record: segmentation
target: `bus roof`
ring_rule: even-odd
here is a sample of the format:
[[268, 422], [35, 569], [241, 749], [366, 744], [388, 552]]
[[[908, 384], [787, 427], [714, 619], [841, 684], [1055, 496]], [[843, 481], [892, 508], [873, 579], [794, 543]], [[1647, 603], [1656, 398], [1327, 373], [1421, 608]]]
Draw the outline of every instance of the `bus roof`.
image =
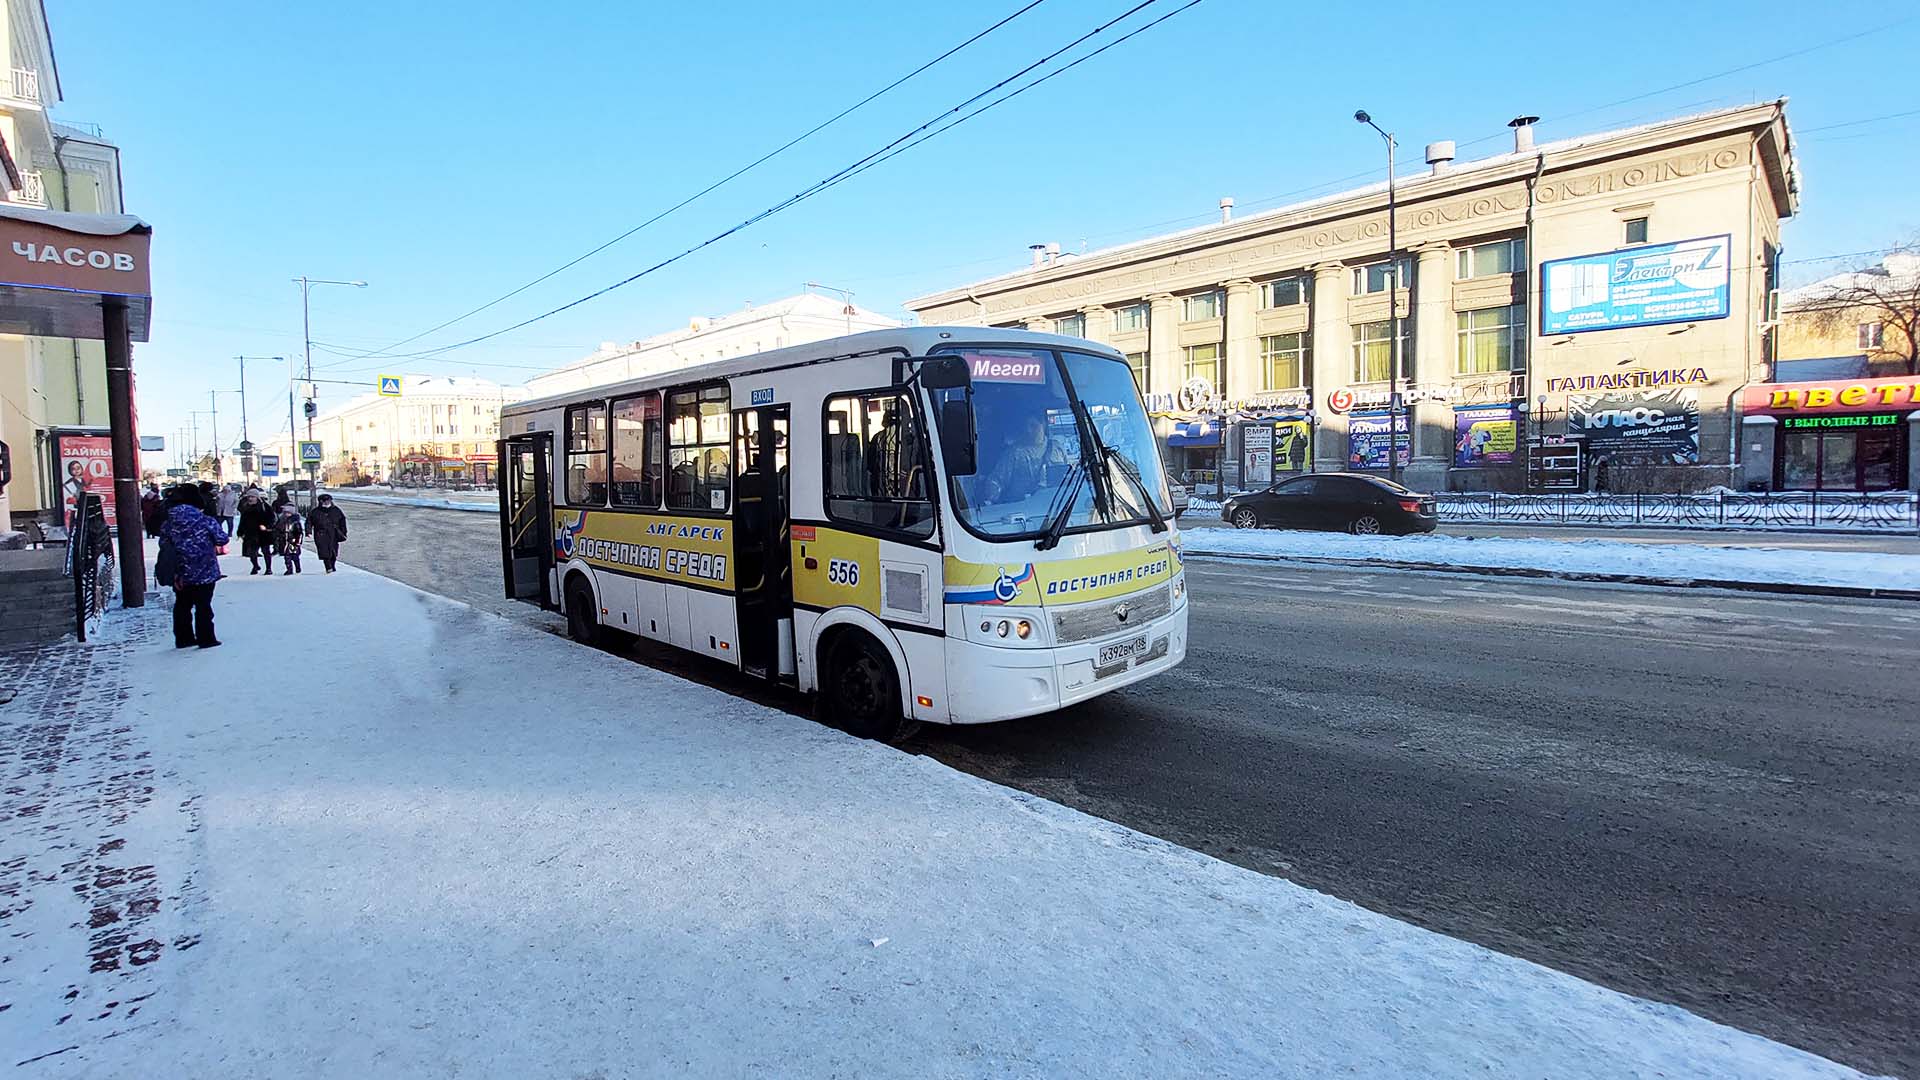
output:
[[1018, 329], [975, 326], [923, 326], [870, 331], [726, 359], [513, 403], [502, 409], [502, 416], [525, 414], [584, 399], [612, 397], [626, 393], [787, 368], [832, 359], [896, 351], [908, 356], [922, 356], [942, 345], [965, 342], [1069, 348], [1120, 356], [1112, 347], [1084, 338]]

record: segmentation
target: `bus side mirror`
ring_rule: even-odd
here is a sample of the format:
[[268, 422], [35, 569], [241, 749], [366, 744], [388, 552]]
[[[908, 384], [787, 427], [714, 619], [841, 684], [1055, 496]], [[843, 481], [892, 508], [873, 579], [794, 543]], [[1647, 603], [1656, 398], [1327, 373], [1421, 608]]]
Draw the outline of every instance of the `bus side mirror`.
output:
[[965, 395], [945, 400], [941, 403], [939, 415], [939, 429], [942, 453], [949, 476], [973, 476], [977, 471], [976, 435], [971, 401]]
[[954, 356], [931, 357], [921, 362], [919, 368], [919, 380], [930, 390], [956, 390], [970, 388], [971, 380], [970, 369], [965, 358]]

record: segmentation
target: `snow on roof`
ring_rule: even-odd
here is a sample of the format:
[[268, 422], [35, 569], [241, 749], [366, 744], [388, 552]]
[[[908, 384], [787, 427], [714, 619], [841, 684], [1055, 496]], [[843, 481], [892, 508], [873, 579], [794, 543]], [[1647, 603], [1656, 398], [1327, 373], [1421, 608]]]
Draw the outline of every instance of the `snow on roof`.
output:
[[[690, 318], [686, 327], [623, 344], [607, 342], [589, 356], [550, 371], [546, 375], [559, 375], [615, 357], [678, 344], [692, 339], [760, 321], [798, 315], [837, 319], [849, 319], [863, 329], [875, 329], [902, 325], [899, 321], [839, 299], [808, 292], [717, 316], [698, 316]], [[849, 306], [855, 309], [850, 316], [845, 309]]]
[[44, 225], [86, 235], [117, 236], [129, 233], [150, 231], [150, 226], [137, 216], [125, 214], [94, 214], [45, 209], [0, 202], [0, 217]]
[[1783, 304], [1789, 307], [1822, 300], [1832, 296], [1862, 290], [1920, 290], [1920, 251], [1894, 251], [1885, 255], [1877, 265], [1860, 270], [1842, 272], [1791, 290], [1782, 296]]
[[[1385, 180], [1327, 195], [1318, 196], [1223, 222], [1216, 221], [1077, 255], [1071, 260], [1037, 268], [1029, 266], [957, 287], [950, 287], [906, 301], [908, 309], [957, 292], [974, 291], [1064, 266], [1074, 266], [1137, 249], [1222, 231], [1243, 229], [1252, 224], [1302, 213], [1313, 209], [1387, 193]], [[1783, 101], [1729, 107], [1538, 144], [1525, 153], [1510, 151], [1454, 165], [1442, 174], [1423, 173], [1397, 177], [1394, 184], [1401, 194], [1438, 182], [1454, 182], [1461, 177], [1545, 155], [1552, 155], [1591, 147], [1669, 128], [1726, 118], [1762, 107], [1779, 107]]]

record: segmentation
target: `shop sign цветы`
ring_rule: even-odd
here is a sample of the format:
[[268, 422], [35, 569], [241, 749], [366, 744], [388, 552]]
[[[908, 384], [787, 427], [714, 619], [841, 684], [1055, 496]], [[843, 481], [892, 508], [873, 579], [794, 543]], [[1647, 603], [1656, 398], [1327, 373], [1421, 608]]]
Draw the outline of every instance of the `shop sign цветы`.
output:
[[1742, 399], [1742, 412], [1746, 415], [1802, 415], [1862, 413], [1920, 407], [1920, 379], [1910, 376], [1833, 382], [1757, 384], [1745, 388]]
[[1699, 462], [1699, 409], [1696, 391], [1670, 388], [1646, 394], [1569, 395], [1566, 416], [1566, 437], [1583, 445], [1588, 456], [1596, 458], [1614, 455], [1663, 464], [1690, 465]]

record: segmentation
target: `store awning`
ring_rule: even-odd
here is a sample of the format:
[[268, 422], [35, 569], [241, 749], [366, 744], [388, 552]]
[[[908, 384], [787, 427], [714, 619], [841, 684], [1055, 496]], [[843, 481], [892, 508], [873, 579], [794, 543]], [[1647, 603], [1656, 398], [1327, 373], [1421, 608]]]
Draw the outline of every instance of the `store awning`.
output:
[[149, 259], [152, 229], [135, 216], [79, 214], [0, 204], [0, 333], [101, 340], [103, 299], [118, 298], [124, 302], [129, 336], [135, 342], [149, 341], [151, 293]]
[[1175, 424], [1167, 439], [1167, 446], [1172, 447], [1216, 447], [1220, 445], [1220, 430], [1217, 424], [1211, 421], [1191, 421]]

